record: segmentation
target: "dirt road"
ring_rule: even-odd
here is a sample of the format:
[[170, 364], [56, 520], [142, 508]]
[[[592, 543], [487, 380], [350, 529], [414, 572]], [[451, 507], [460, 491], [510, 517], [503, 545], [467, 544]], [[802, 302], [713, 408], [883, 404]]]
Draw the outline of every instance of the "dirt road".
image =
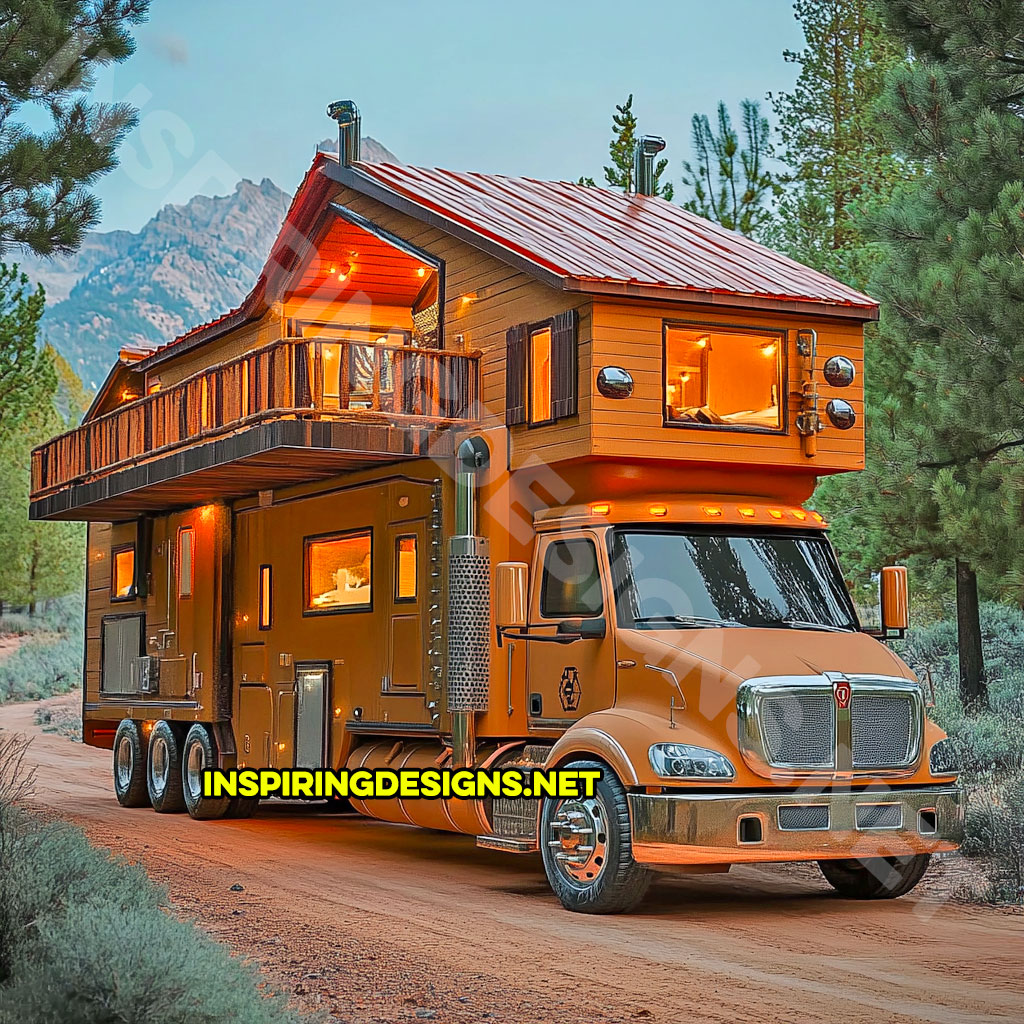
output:
[[0, 707], [0, 726], [35, 735], [29, 759], [39, 766], [36, 802], [82, 826], [95, 842], [143, 863], [153, 877], [167, 884], [177, 906], [289, 986], [301, 1005], [329, 1010], [336, 1020], [355, 1022], [408, 1020], [582, 1023], [643, 1021], [694, 1022], [928, 1021], [940, 1024], [1024, 1020], [1024, 917], [946, 902], [933, 890], [894, 902], [862, 904], [836, 899], [813, 869], [740, 869], [728, 875], [666, 880], [655, 885], [640, 912], [628, 917], [596, 918], [565, 913], [548, 891], [539, 859], [478, 852], [471, 840], [271, 804], [250, 821], [206, 822], [118, 807], [110, 787], [109, 754], [43, 733], [32, 725], [34, 705]]

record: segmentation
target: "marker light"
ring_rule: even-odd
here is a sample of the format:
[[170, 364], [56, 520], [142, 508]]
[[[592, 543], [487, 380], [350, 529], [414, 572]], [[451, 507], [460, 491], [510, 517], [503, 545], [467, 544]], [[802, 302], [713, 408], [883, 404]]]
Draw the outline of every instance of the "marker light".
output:
[[649, 506], [648, 510], [650, 515], [656, 517], [665, 517], [668, 512], [668, 508], [664, 505], [657, 504]]
[[783, 519], [783, 511], [776, 509], [769, 509], [768, 512], [769, 516], [774, 519], [779, 520]]
[[425, 272], [425, 268], [421, 267], [417, 269], [417, 276], [421, 278], [425, 276], [426, 270]]
[[718, 517], [722, 516], [722, 508], [715, 506], [703, 506], [703, 510], [706, 516], [713, 517]]
[[286, 744], [282, 742], [278, 744], [278, 750], [283, 752], [286, 748]]
[[824, 519], [819, 512], [812, 510], [810, 513], [811, 517], [818, 522], [824, 524], [825, 520]]
[[808, 515], [806, 511], [801, 509], [794, 509], [790, 511], [792, 515], [799, 520], [806, 520]]
[[609, 503], [595, 503], [590, 506], [590, 514], [597, 516], [604, 516], [609, 514], [611, 507]]
[[334, 710], [334, 717], [340, 717], [342, 714], [342, 708], [340, 707], [335, 707]]
[[755, 515], [755, 509], [748, 507], [739, 507], [738, 511], [740, 515], [746, 518], [753, 518]]

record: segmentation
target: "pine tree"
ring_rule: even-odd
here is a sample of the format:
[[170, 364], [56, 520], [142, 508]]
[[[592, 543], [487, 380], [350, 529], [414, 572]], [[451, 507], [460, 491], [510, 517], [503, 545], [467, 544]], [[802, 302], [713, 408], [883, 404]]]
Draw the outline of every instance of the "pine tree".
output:
[[691, 189], [692, 197], [682, 204], [688, 210], [747, 236], [756, 237], [773, 217], [768, 204], [773, 188], [772, 177], [764, 165], [769, 146], [770, 130], [757, 102], [747, 99], [741, 103], [744, 144], [742, 148], [725, 103], [720, 101], [717, 111], [717, 133], [713, 131], [707, 115], [695, 114], [692, 119], [692, 144], [697, 157], [697, 166], [684, 162], [683, 183]]
[[880, 7], [890, 29], [911, 48], [914, 61], [891, 70], [880, 111], [883, 140], [898, 156], [921, 164], [925, 174], [903, 185], [865, 221], [865, 227], [883, 244], [883, 256], [873, 275], [870, 289], [883, 303], [883, 316], [869, 383], [886, 398], [869, 422], [869, 445], [879, 500], [871, 512], [870, 544], [944, 560], [955, 566], [962, 686], [966, 699], [981, 700], [986, 689], [977, 617], [977, 588], [1024, 603], [1024, 563], [1020, 525], [1024, 516], [1024, 288], [1024, 187], [1021, 158], [1024, 149], [1024, 24], [1018, 3], [996, 2], [965, 5], [954, 0], [885, 0]]
[[[86, 97], [100, 68], [125, 60], [135, 50], [129, 27], [144, 20], [150, 0], [15, 0], [0, 6], [0, 254], [14, 245], [45, 255], [74, 251], [84, 234], [98, 219], [99, 203], [88, 188], [115, 165], [115, 152], [120, 142], [136, 123], [136, 112], [127, 105], [90, 102]], [[34, 118], [44, 110], [51, 123], [34, 132], [23, 119]]]
[[784, 52], [785, 59], [801, 67], [794, 90], [769, 96], [776, 116], [779, 142], [774, 154], [789, 170], [779, 178], [783, 188], [778, 205], [778, 232], [771, 242], [804, 263], [863, 287], [870, 272], [871, 250], [855, 220], [856, 213], [879, 196], [887, 196], [895, 184], [912, 173], [905, 156], [896, 156], [877, 130], [873, 108], [882, 91], [887, 70], [906, 62], [906, 43], [886, 30], [880, 22], [873, 0], [796, 0], [793, 8], [806, 36], [803, 50]]
[[0, 263], [0, 436], [15, 427], [28, 412], [38, 407], [55, 383], [54, 364], [39, 349], [37, 343], [38, 327], [46, 303], [42, 285], [30, 292], [28, 278], [16, 267]]
[[[631, 93], [624, 104], [616, 106], [616, 111], [612, 118], [613, 126], [613, 135], [609, 148], [611, 164], [604, 167], [605, 179], [608, 185], [628, 193], [634, 190], [634, 166], [637, 137], [637, 119], [632, 110], [633, 98]], [[669, 161], [664, 158], [655, 163], [655, 173], [654, 194], [668, 200], [673, 199], [674, 189], [672, 184], [661, 180]], [[580, 184], [593, 184], [593, 179], [582, 178]]]

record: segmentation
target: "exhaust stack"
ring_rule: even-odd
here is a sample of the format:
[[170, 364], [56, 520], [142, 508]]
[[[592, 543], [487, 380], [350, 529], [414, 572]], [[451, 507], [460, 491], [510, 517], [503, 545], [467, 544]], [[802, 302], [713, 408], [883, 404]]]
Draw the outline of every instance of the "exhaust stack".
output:
[[360, 160], [361, 142], [361, 120], [358, 108], [353, 100], [342, 100], [331, 103], [327, 109], [328, 116], [337, 121], [339, 128], [339, 163], [343, 166], [348, 166]]
[[666, 149], [666, 143], [664, 139], [656, 136], [641, 136], [636, 145], [634, 156], [634, 172], [635, 192], [639, 195], [653, 196], [655, 187], [654, 160], [656, 155]]
[[489, 707], [489, 662], [491, 633], [490, 582], [490, 560], [487, 539], [476, 535], [479, 509], [477, 473], [489, 467], [489, 448], [481, 437], [471, 437], [462, 442], [457, 449], [456, 508], [455, 536], [450, 540], [448, 566], [448, 626], [447, 701], [452, 723], [452, 758], [454, 768], [471, 767], [475, 761], [475, 716]]

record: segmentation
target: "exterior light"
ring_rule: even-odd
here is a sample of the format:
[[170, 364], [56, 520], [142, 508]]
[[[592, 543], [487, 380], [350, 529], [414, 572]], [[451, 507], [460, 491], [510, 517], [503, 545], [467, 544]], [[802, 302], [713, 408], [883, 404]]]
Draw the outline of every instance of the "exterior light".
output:
[[703, 511], [707, 517], [722, 517], [722, 511], [721, 507], [715, 506], [703, 506]]
[[739, 507], [738, 511], [740, 515], [746, 518], [753, 518], [755, 515], [755, 509], [748, 507]]
[[801, 520], [806, 520], [808, 515], [806, 511], [801, 509], [794, 509], [790, 512], [796, 519]]
[[338, 707], [334, 707], [334, 717], [341, 717], [342, 713], [342, 708]]
[[819, 512], [812, 510], [810, 513], [811, 517], [818, 522], [824, 524], [825, 520], [824, 519]]
[[705, 348], [708, 344], [710, 340], [710, 335], [703, 335], [697, 339], [696, 343], [697, 347], [701, 348]]
[[468, 293], [462, 296], [460, 301], [462, 306], [464, 307], [476, 301], [478, 295], [474, 292], [475, 293]]
[[333, 274], [337, 273], [337, 269], [335, 265], [332, 265], [330, 269], [329, 273], [333, 275]]
[[768, 512], [769, 516], [774, 519], [779, 520], [783, 519], [783, 511], [776, 509], [769, 509]]
[[660, 777], [679, 779], [732, 779], [735, 775], [735, 769], [728, 759], [716, 751], [694, 745], [671, 743], [653, 744], [649, 749], [649, 761], [654, 772]]
[[591, 514], [597, 516], [605, 516], [609, 514], [611, 507], [609, 503], [593, 503], [590, 507]]
[[688, 373], [680, 373], [680, 382], [685, 384], [691, 379], [691, 375]]
[[668, 512], [667, 506], [659, 504], [649, 506], [648, 510], [650, 515], [656, 517], [663, 517], [667, 516]]
[[280, 742], [277, 746], [279, 751], [283, 751], [286, 749], [286, 745], [284, 742]]
[[425, 268], [419, 267], [416, 272], [418, 277], [423, 278], [426, 273]]

